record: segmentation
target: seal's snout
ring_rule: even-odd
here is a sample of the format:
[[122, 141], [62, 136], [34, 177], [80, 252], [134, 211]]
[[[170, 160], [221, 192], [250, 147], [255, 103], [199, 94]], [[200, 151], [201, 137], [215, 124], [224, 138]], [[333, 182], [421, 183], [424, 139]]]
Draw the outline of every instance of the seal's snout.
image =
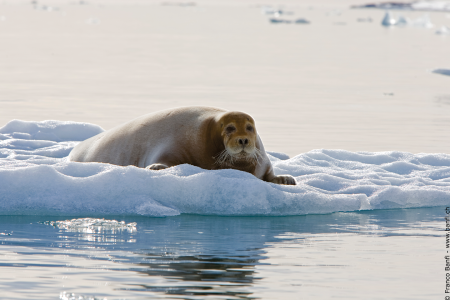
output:
[[244, 147], [248, 145], [249, 141], [247, 138], [238, 138], [238, 143], [243, 146], [244, 146]]

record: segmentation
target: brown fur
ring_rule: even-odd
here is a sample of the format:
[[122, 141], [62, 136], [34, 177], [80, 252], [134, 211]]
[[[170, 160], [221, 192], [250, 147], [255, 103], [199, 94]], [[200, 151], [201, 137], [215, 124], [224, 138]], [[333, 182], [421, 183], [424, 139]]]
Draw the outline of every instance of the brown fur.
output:
[[69, 155], [69, 160], [81, 162], [97, 162], [108, 163], [125, 166], [130, 165], [157, 170], [185, 163], [197, 166], [208, 170], [230, 168], [248, 172], [263, 180], [280, 184], [295, 184], [295, 179], [289, 175], [275, 176], [270, 161], [267, 156], [260, 138], [257, 133], [253, 118], [247, 114], [240, 112], [230, 112], [219, 108], [203, 107], [181, 107], [157, 112], [143, 116], [95, 136], [78, 144]]

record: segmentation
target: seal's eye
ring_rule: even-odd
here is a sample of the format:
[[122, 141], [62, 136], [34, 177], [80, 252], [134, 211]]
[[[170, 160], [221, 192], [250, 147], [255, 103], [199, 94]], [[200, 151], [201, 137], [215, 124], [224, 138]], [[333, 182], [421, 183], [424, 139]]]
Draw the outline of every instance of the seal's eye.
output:
[[230, 125], [231, 126], [227, 126], [225, 129], [226, 133], [229, 134], [235, 131], [236, 129], [235, 127]]
[[246, 130], [251, 132], [255, 131], [254, 130], [253, 126], [249, 125], [247, 125]]

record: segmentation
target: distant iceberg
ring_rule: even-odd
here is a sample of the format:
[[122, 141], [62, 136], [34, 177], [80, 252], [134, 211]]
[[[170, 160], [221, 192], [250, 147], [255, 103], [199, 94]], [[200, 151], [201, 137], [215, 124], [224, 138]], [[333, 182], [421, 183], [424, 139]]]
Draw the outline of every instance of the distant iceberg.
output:
[[248, 173], [235, 170], [205, 170], [195, 166], [185, 164], [159, 171], [148, 170], [132, 166], [124, 167], [99, 163], [79, 163], [67, 161], [66, 157], [74, 146], [80, 141], [103, 131], [98, 125], [84, 123], [53, 121], [33, 122], [13, 120], [0, 129], [0, 215], [63, 215], [103, 217], [109, 215], [139, 215], [160, 217], [177, 215], [183, 213], [193, 214], [235, 216], [279, 216], [329, 213], [343, 211], [441, 206], [450, 206], [450, 154], [414, 154], [396, 151], [380, 152], [352, 152], [344, 150], [320, 149], [301, 154], [289, 159], [285, 154], [268, 152], [276, 174], [290, 174], [296, 178], [298, 186], [284, 186], [265, 182]]
[[352, 8], [368, 8], [390, 10], [404, 10], [427, 11], [450, 11], [450, 1], [415, 1], [411, 2], [404, 2], [406, 3], [398, 2], [387, 2], [373, 3], [361, 5], [356, 5], [350, 7]]
[[450, 11], [450, 1], [419, 1], [411, 3], [411, 6], [413, 10], [432, 11]]

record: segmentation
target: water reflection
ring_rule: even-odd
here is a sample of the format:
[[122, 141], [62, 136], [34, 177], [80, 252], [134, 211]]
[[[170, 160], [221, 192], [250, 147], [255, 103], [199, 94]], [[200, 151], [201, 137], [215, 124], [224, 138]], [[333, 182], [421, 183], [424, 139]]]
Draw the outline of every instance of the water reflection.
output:
[[[126, 279], [133, 276], [123, 275], [114, 290], [136, 292], [164, 297], [176, 297], [182, 299], [224, 297], [228, 299], [255, 299], [252, 289], [263, 279], [257, 271], [259, 266], [269, 267], [268, 252], [274, 247], [295, 239], [299, 243], [308, 237], [326, 234], [353, 233], [365, 235], [375, 235], [380, 238], [394, 236], [440, 236], [440, 229], [436, 227], [437, 223], [441, 224], [445, 211], [439, 208], [432, 208], [374, 211], [288, 217], [224, 217], [185, 215], [163, 218], [127, 217], [114, 217], [114, 219], [137, 223], [135, 230], [111, 230], [99, 229], [93, 231], [82, 229], [50, 227], [37, 222], [61, 220], [61, 217], [38, 217], [6, 216], [0, 217], [1, 232], [13, 232], [12, 236], [0, 236], [0, 245], [14, 245], [46, 249], [51, 248], [66, 249], [64, 255], [111, 261], [113, 265], [102, 265], [102, 269], [140, 274], [139, 281]], [[85, 249], [94, 249], [101, 250], [102, 255], [93, 255]]]
[[209, 296], [236, 296], [242, 299], [246, 299], [253, 293], [243, 290], [243, 287], [250, 286], [257, 278], [255, 275], [254, 265], [259, 264], [258, 258], [250, 258], [245, 256], [237, 257], [220, 257], [209, 255], [179, 256], [172, 254], [161, 255], [157, 253], [145, 255], [145, 262], [138, 264], [147, 268], [139, 272], [152, 276], [163, 276], [171, 280], [171, 283], [163, 285], [141, 285], [126, 288], [141, 291], [161, 292], [168, 295]]

